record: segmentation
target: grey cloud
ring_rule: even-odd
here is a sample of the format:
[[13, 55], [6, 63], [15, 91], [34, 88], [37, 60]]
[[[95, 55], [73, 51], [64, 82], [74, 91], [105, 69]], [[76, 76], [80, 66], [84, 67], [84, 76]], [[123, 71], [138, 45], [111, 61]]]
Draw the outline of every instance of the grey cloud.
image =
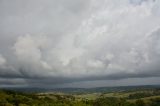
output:
[[22, 0], [18, 0], [12, 1], [2, 0], [0, 4], [0, 22], [2, 23], [0, 26], [0, 77], [4, 78], [1, 83], [5, 82], [5, 78], [14, 79], [19, 78], [23, 82], [20, 84], [32, 85], [57, 84], [90, 80], [115, 80], [131, 78], [141, 78], [160, 77], [160, 68], [159, 64], [160, 60], [158, 57], [160, 56], [160, 25], [159, 10], [160, 2], [157, 0], [137, 0], [133, 2], [133, 0], [116, 1], [110, 0], [104, 0], [100, 1], [92, 0], [87, 1], [83, 0], [68, 0], [70, 1], [62, 0], [57, 1], [55, 0], [30, 0], [26, 1]]

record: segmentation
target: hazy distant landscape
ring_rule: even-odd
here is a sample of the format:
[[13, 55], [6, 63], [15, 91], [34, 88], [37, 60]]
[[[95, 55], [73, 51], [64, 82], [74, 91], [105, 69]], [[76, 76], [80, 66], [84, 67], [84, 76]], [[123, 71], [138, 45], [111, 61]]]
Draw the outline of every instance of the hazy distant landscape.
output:
[[148, 85], [144, 86], [133, 86], [113, 87], [105, 87], [82, 89], [84, 88], [68, 88], [52, 89], [48, 89], [28, 88], [19, 88], [1, 89], [0, 92], [0, 106], [160, 106], [160, 85]]

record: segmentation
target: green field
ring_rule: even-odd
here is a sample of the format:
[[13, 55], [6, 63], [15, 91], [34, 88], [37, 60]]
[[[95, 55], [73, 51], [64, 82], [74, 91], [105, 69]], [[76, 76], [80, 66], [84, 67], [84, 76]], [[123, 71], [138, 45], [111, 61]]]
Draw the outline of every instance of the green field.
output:
[[30, 93], [14, 91], [10, 90], [3, 90], [5, 89], [0, 90], [0, 106], [160, 106], [160, 89], [158, 88], [151, 88], [147, 89], [136, 89], [119, 91], [103, 92], [87, 92], [70, 93], [58, 92], [39, 92], [35, 93], [35, 92]]

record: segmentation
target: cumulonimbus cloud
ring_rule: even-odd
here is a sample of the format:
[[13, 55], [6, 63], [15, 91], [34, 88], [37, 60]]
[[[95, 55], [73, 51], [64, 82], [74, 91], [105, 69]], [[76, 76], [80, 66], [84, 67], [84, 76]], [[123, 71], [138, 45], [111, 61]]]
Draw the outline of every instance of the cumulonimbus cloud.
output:
[[[87, 2], [78, 0], [76, 1], [70, 0], [68, 4], [63, 4], [63, 0], [59, 2], [47, 0], [44, 4], [38, 1], [38, 5], [34, 5], [35, 3], [31, 1], [27, 1], [26, 8], [16, 11], [22, 4], [17, 1], [13, 2], [16, 4], [10, 4], [10, 2], [3, 2], [2, 5], [3, 10], [0, 11], [4, 15], [0, 16], [0, 22], [3, 22], [3, 26], [0, 26], [2, 28], [0, 39], [3, 39], [9, 43], [1, 41], [0, 62], [0, 76], [5, 77], [20, 78], [24, 78], [26, 82], [30, 83], [33, 81], [38, 82], [39, 80], [35, 81], [36, 79], [45, 78], [44, 82], [55, 83], [69, 82], [73, 80], [110, 79], [119, 79], [139, 77], [160, 77], [160, 71], [159, 60], [160, 52], [160, 2], [157, 0], [135, 0], [137, 1], [129, 0], [118, 1], [110, 0], [103, 0], [101, 1], [91, 0]], [[53, 7], [48, 4], [57, 2], [57, 6]], [[6, 3], [13, 6], [8, 8], [7, 10]], [[29, 10], [33, 8], [33, 12]], [[54, 79], [54, 81], [50, 81], [50, 79]], [[29, 4], [33, 4], [30, 7]], [[9, 8], [13, 9], [13, 12]], [[14, 27], [10, 24], [14, 24]], [[14, 35], [10, 37], [12, 33]]]

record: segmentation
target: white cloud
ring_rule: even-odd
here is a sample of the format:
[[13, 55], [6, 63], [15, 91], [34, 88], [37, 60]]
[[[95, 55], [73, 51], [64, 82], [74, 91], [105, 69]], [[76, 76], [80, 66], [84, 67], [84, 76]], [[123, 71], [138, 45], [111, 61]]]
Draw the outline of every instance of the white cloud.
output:
[[39, 76], [44, 69], [44, 76], [45, 74], [45, 70], [50, 70], [51, 68], [51, 67], [45, 60], [43, 56], [43, 51], [50, 45], [50, 41], [47, 37], [43, 36], [35, 36], [28, 35], [24, 36], [20, 36], [17, 40], [13, 48], [15, 52], [16, 58], [17, 56], [17, 61], [19, 65], [19, 68], [21, 68], [28, 73], [32, 75], [35, 75], [32, 73], [38, 74]]
[[0, 54], [0, 66], [2, 66], [6, 63], [6, 59]]
[[[156, 15], [152, 14], [152, 10], [153, 6], [155, 6], [154, 2], [149, 1], [145, 1], [139, 5], [132, 5], [128, 1], [117, 3], [119, 1], [115, 2], [103, 0], [96, 5], [97, 1], [92, 1], [91, 9], [92, 11], [90, 16], [82, 21], [82, 23], [77, 30], [70, 33], [64, 34], [59, 41], [55, 45], [53, 37], [49, 35], [41, 36], [38, 35], [34, 36], [28, 35], [24, 36], [20, 36], [14, 46], [16, 55], [18, 59], [24, 66], [28, 63], [27, 67], [31, 67], [30, 71], [40, 70], [52, 70], [50, 71], [45, 71], [48, 75], [68, 77], [80, 77], [96, 75], [100, 75], [105, 72], [106, 76], [111, 75], [117, 73], [139, 73], [139, 71], [147, 65], [152, 65], [152, 63], [145, 63], [151, 61], [150, 59], [154, 54], [151, 53], [152, 48], [149, 46], [155, 45], [154, 50], [159, 51], [159, 47], [158, 44], [148, 43], [147, 40], [155, 41], [158, 39], [149, 38], [148, 33], [152, 34], [152, 30], [156, 29], [159, 25], [159, 21]], [[94, 10], [96, 7], [96, 11]]]

